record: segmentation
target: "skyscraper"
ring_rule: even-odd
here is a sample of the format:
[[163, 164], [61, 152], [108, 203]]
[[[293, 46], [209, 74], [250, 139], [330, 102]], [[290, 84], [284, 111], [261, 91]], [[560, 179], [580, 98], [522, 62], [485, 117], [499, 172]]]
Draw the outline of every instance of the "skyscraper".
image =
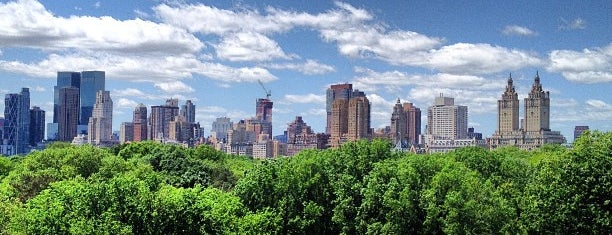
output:
[[530, 92], [525, 100], [525, 131], [531, 131], [550, 130], [549, 124], [550, 116], [550, 105], [549, 92], [544, 92], [541, 85], [540, 80], [539, 73], [536, 73], [536, 76]]
[[176, 116], [180, 116], [179, 115], [178, 99], [168, 99], [165, 105], [155, 106], [151, 106], [151, 114], [149, 119], [151, 131], [150, 130], [151, 135], [149, 139], [157, 140], [162, 139], [169, 139], [169, 125], [171, 121], [173, 121]]
[[77, 127], [79, 120], [79, 88], [75, 87], [64, 87], [59, 89], [59, 95], [58, 120], [58, 141], [71, 141], [77, 134]]
[[5, 120], [3, 129], [4, 134], [3, 153], [1, 154], [8, 155], [23, 154], [29, 152], [28, 143], [29, 145], [30, 123], [30, 96], [28, 88], [22, 88], [21, 93], [5, 94], [5, 107], [4, 114]]
[[[261, 129], [257, 135], [262, 134], [267, 134], [270, 138], [272, 135], [272, 114], [273, 102], [269, 99], [263, 99], [261, 98], [256, 100], [256, 119], [260, 121], [259, 122], [261, 125]], [[255, 120], [253, 123], [257, 123]]]
[[332, 121], [332, 116], [333, 102], [337, 99], [346, 99], [346, 100], [350, 99], [353, 92], [352, 84], [336, 84], [329, 87], [326, 92], [326, 108], [327, 118], [326, 133], [331, 135]]
[[122, 122], [120, 126], [119, 141], [122, 144], [127, 143], [125, 142], [133, 141], [134, 137], [133, 135], [134, 133], [134, 123], [132, 122]]
[[140, 103], [141, 104], [138, 104], [133, 113], [133, 141], [137, 142], [139, 141], [143, 141], [148, 139], [148, 135], [147, 133], [148, 127], [147, 108], [144, 104]]
[[54, 87], [54, 110], [53, 123], [58, 123], [59, 112], [60, 98], [59, 89], [66, 87], [71, 87], [80, 88], [81, 80], [81, 73], [77, 72], [66, 71], [62, 72], [57, 72], [57, 83]]
[[441, 93], [440, 97], [436, 97], [434, 105], [428, 108], [428, 119], [427, 134], [435, 138], [450, 139], [466, 139], [467, 137], [468, 110], [467, 106], [462, 106], [454, 105], [454, 98], [444, 97]]
[[364, 92], [359, 91], [355, 90], [349, 100], [348, 115], [348, 141], [354, 141], [360, 139], [366, 138], [370, 139], [372, 132], [370, 126], [370, 104]]
[[80, 118], [79, 125], [88, 125], [89, 119], [92, 115], [93, 108], [97, 98], [97, 92], [105, 90], [105, 71], [81, 71], [80, 94]]
[[216, 120], [212, 123], [212, 127], [211, 131], [213, 136], [218, 140], [216, 141], [225, 142], [227, 141], [227, 135], [228, 131], [232, 129], [233, 124], [230, 120], [230, 118], [224, 117], [219, 117], [221, 118], [216, 118]]
[[523, 121], [520, 125], [518, 119], [519, 113], [518, 109], [519, 105], [519, 101], [513, 86], [513, 82], [511, 77], [508, 78], [508, 83], [504, 92], [500, 100], [498, 100], [498, 127], [496, 131], [489, 141], [489, 147], [493, 149], [502, 146], [516, 146], [525, 150], [531, 150], [547, 143], [560, 144], [565, 142], [565, 138], [557, 131], [551, 131], [549, 126], [550, 106], [549, 92], [544, 92], [540, 80], [539, 73], [536, 73], [531, 91], [525, 99], [525, 117]]
[[113, 103], [109, 91], [98, 91], [96, 94], [96, 100], [93, 109], [92, 115], [89, 119], [88, 126], [88, 143], [95, 145], [103, 145], [110, 144], [112, 137], [112, 119]]
[[498, 127], [497, 131], [500, 133], [505, 132], [517, 131], [519, 128], [519, 103], [518, 96], [513, 85], [513, 81], [511, 75], [510, 75], [508, 79], [506, 88], [500, 100], [498, 100]]
[[41, 109], [37, 106], [33, 106], [30, 110], [30, 126], [29, 143], [31, 146], [35, 146], [39, 143], [43, 141], [44, 137], [45, 123], [45, 111]]
[[187, 100], [185, 104], [181, 106], [180, 115], [186, 118], [185, 119], [185, 120], [190, 123], [194, 123], [195, 121], [195, 105], [190, 101], [192, 100]]
[[420, 109], [416, 107], [411, 103], [405, 103], [401, 104], [399, 98], [394, 106], [391, 119], [391, 134], [392, 140], [396, 143], [401, 140], [403, 144], [416, 144], [418, 141], [418, 137], [421, 133], [421, 113]]
[[348, 108], [349, 100], [344, 98], [334, 99], [332, 106], [330, 120], [329, 118], [330, 124], [330, 139], [329, 137], [330, 146], [335, 147], [339, 146], [342, 143], [346, 142], [347, 138], [346, 134], [348, 131]]

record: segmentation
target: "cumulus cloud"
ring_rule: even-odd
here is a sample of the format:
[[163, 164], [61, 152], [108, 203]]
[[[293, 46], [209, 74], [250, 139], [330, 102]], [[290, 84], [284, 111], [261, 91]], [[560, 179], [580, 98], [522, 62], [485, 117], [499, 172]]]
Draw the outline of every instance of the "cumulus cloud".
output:
[[49, 12], [41, 3], [33, 0], [22, 0], [15, 2], [0, 3], [0, 13], [3, 17], [0, 23], [0, 44], [7, 46], [28, 47], [46, 49], [64, 49], [107, 50], [119, 53], [153, 53], [157, 52], [178, 54], [183, 53], [194, 53], [199, 51], [204, 47], [203, 43], [193, 35], [181, 28], [139, 19], [129, 20], [119, 20], [109, 17], [72, 16], [68, 18], [58, 17]]
[[81, 68], [84, 70], [105, 70], [108, 77], [116, 79], [124, 79], [134, 81], [147, 81], [151, 82], [168, 81], [190, 77], [196, 74], [204, 76], [208, 78], [225, 82], [256, 82], [258, 79], [267, 82], [278, 79], [264, 68], [258, 67], [246, 67], [236, 68], [227, 66], [219, 63], [205, 62], [200, 61], [193, 55], [187, 54], [179, 56], [154, 56], [122, 55], [107, 53], [76, 53], [64, 55], [56, 54], [51, 54], [45, 59], [38, 62], [26, 63], [19, 61], [12, 61], [0, 60], [0, 70], [21, 73], [37, 77], [52, 77], [56, 76], [55, 71], [73, 70], [75, 68]]
[[154, 86], [162, 91], [166, 93], [190, 93], [194, 91], [195, 90], [191, 87], [180, 81], [173, 81], [171, 82], [164, 82], [156, 83]]
[[217, 56], [222, 59], [226, 59], [232, 61], [267, 61], [275, 59], [289, 59], [290, 57], [284, 53], [277, 43], [266, 36], [262, 34], [249, 32], [242, 32], [224, 37], [221, 43], [215, 45]]
[[547, 69], [554, 72], [559, 72], [568, 80], [581, 83], [595, 83], [612, 82], [612, 43], [602, 48], [583, 49], [582, 51], [564, 50], [555, 50], [549, 53], [549, 57], [550, 63]]
[[309, 60], [304, 63], [284, 63], [268, 64], [263, 66], [272, 69], [279, 69], [294, 70], [306, 75], [319, 75], [329, 73], [336, 71], [334, 67], [330, 65], [323, 64], [315, 60]]
[[114, 108], [132, 109], [134, 109], [138, 104], [138, 103], [132, 100], [124, 98], [119, 98], [116, 102], [115, 100], [116, 107]]
[[503, 34], [508, 35], [527, 36], [534, 36], [538, 34], [534, 31], [528, 28], [523, 26], [513, 25], [507, 25], [502, 31]]

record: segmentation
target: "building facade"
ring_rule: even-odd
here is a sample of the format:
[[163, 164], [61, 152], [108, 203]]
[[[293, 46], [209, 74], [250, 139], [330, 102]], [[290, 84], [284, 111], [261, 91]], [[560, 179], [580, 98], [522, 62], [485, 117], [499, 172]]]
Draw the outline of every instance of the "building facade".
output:
[[30, 125], [29, 142], [30, 146], [35, 146], [39, 143], [40, 143], [44, 140], [45, 126], [45, 111], [41, 109], [41, 108], [37, 106], [33, 106], [30, 110]]
[[169, 138], [170, 122], [173, 121], [176, 116], [179, 116], [178, 100], [174, 99], [167, 100], [165, 105], [155, 106], [151, 106], [151, 113], [149, 121], [150, 125], [150, 134], [149, 139], [154, 140], [165, 140]]
[[75, 87], [64, 87], [59, 89], [59, 96], [58, 119], [58, 141], [71, 141], [77, 134], [77, 126], [79, 122], [79, 115], [80, 111], [79, 106], [80, 95], [79, 92], [79, 88]]
[[122, 144], [133, 141], [134, 137], [133, 135], [134, 133], [134, 123], [132, 122], [122, 122], [120, 126], [119, 142]]
[[144, 104], [140, 103], [136, 107], [133, 113], [133, 121], [132, 119], [133, 127], [133, 141], [137, 142], [147, 140], [148, 138], [148, 125], [147, 108]]
[[181, 106], [180, 115], [184, 117], [185, 117], [186, 121], [190, 123], [195, 123], [195, 106], [192, 102], [191, 100], [186, 100], [185, 104]]
[[418, 143], [418, 137], [421, 133], [421, 113], [420, 109], [416, 107], [411, 103], [405, 103], [401, 104], [399, 98], [394, 106], [391, 119], [390, 134], [391, 138], [394, 143], [398, 143], [398, 141], [406, 145], [412, 145]]
[[326, 133], [331, 135], [332, 128], [332, 124], [333, 102], [338, 99], [344, 99], [346, 100], [350, 99], [353, 92], [352, 84], [336, 84], [329, 87], [326, 92], [326, 112], [327, 116]]
[[565, 143], [565, 138], [557, 131], [550, 131], [550, 101], [549, 92], [543, 91], [540, 78], [537, 72], [531, 90], [524, 102], [524, 119], [520, 126], [518, 121], [519, 111], [518, 113], [519, 102], [514, 87], [511, 75], [508, 79], [506, 88], [500, 100], [498, 100], [498, 127], [496, 131], [489, 141], [489, 147], [493, 149], [503, 146], [515, 146], [521, 149], [530, 150], [537, 148], [545, 144], [560, 144]]
[[30, 96], [28, 88], [22, 88], [22, 91], [19, 93], [5, 94], [5, 102], [3, 132], [4, 137], [2, 138], [2, 154], [6, 156], [29, 153], [30, 115]]
[[454, 98], [446, 97], [440, 94], [440, 97], [436, 97], [435, 100], [434, 105], [428, 108], [428, 117], [427, 134], [436, 138], [455, 139], [467, 139], [468, 110], [467, 106], [454, 105]]
[[212, 136], [217, 140], [215, 141], [226, 143], [227, 141], [227, 135], [228, 131], [232, 129], [233, 124], [230, 119], [230, 118], [225, 117], [221, 117], [212, 122], [212, 127], [211, 131]]
[[88, 143], [95, 145], [110, 145], [112, 138], [112, 119], [113, 103], [109, 91], [98, 91], [96, 94], [96, 100], [92, 111], [92, 115], [89, 119], [88, 126]]
[[80, 92], [80, 118], [79, 125], [88, 125], [90, 116], [92, 118], [94, 106], [97, 100], [97, 95], [99, 91], [105, 91], [105, 71], [81, 71]]

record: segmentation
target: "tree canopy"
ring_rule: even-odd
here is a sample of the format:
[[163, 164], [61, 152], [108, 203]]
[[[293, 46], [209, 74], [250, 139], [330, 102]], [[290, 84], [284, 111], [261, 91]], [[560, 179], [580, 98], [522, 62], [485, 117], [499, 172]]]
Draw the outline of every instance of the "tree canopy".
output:
[[188, 148], [151, 142], [132, 143], [105, 149], [88, 146], [77, 147], [61, 144], [20, 157], [0, 157], [0, 234], [497, 234], [502, 233], [517, 234], [612, 234], [612, 133], [595, 132], [585, 133], [570, 149], [550, 145], [530, 152], [508, 147], [491, 151], [475, 147], [468, 147], [444, 154], [421, 155], [393, 151], [390, 144], [383, 140], [353, 142], [334, 149], [304, 151], [293, 157], [267, 160], [258, 160], [225, 154], [207, 146]]

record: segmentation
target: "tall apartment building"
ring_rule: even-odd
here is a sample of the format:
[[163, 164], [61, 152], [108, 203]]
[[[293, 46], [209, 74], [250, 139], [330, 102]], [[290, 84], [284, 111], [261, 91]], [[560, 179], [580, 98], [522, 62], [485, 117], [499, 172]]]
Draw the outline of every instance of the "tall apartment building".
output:
[[66, 87], [71, 87], [80, 88], [81, 76], [81, 72], [68, 72], [61, 71], [57, 73], [57, 79], [56, 86], [54, 86], [54, 99], [53, 118], [52, 122], [47, 124], [47, 140], [59, 140], [59, 124], [60, 102], [60, 89]]
[[134, 131], [134, 123], [132, 122], [122, 122], [120, 126], [119, 138], [119, 142], [122, 144], [129, 142], [134, 140], [134, 135], [133, 137]]
[[37, 106], [33, 106], [30, 110], [30, 124], [29, 143], [31, 146], [35, 146], [39, 143], [43, 141], [44, 137], [45, 125], [45, 111], [41, 109], [41, 108]]
[[168, 99], [165, 105], [155, 106], [151, 106], [151, 113], [149, 121], [150, 125], [150, 139], [155, 140], [164, 140], [169, 138], [169, 125], [172, 120], [179, 115], [178, 99]]
[[79, 88], [75, 87], [64, 87], [59, 89], [59, 94], [58, 121], [58, 141], [72, 141], [77, 134], [77, 126], [79, 122], [79, 98], [80, 100]]
[[137, 142], [147, 140], [148, 138], [148, 127], [147, 108], [144, 104], [140, 103], [136, 107], [133, 113], [133, 141]]
[[541, 145], [549, 143], [558, 144], [565, 143], [565, 138], [557, 131], [550, 131], [550, 101], [549, 92], [543, 91], [539, 75], [537, 72], [528, 97], [524, 99], [524, 118], [519, 126], [518, 115], [519, 100], [513, 85], [513, 81], [511, 75], [508, 79], [506, 88], [500, 100], [498, 100], [498, 127], [496, 131], [489, 141], [489, 147], [493, 149], [502, 146], [515, 146], [525, 150], [529, 150], [540, 147]]
[[88, 126], [88, 133], [87, 137], [90, 144], [95, 145], [107, 145], [111, 143], [112, 137], [112, 119], [113, 103], [109, 91], [98, 91], [96, 94], [96, 100], [92, 111], [92, 115], [89, 119]]
[[212, 135], [218, 142], [222, 142], [226, 143], [227, 141], [227, 134], [232, 128], [233, 124], [230, 120], [230, 118], [224, 117], [219, 117], [221, 118], [216, 118], [216, 119], [212, 124], [212, 130], [211, 128]]
[[436, 138], [453, 139], [467, 139], [468, 110], [467, 106], [462, 106], [454, 105], [454, 98], [444, 97], [441, 93], [440, 97], [436, 97], [435, 100], [434, 105], [428, 108], [428, 117], [427, 134]]
[[258, 133], [258, 135], [261, 134], [267, 134], [268, 136], [272, 136], [272, 114], [273, 102], [269, 99], [261, 99], [261, 98], [256, 100], [256, 119], [260, 121], [259, 123], [261, 124], [261, 129]]
[[195, 106], [192, 102], [191, 100], [187, 100], [184, 105], [181, 106], [180, 112], [180, 116], [186, 117], [185, 118], [185, 120], [190, 123], [195, 123]]
[[[336, 147], [348, 141], [353, 141], [365, 138], [371, 138], [372, 132], [370, 125], [370, 109], [371, 105], [365, 94], [358, 90], [352, 91], [352, 84], [342, 84], [340, 85], [332, 85], [332, 89], [328, 89], [328, 98], [332, 96], [333, 100], [331, 107], [331, 114], [328, 119], [330, 136], [329, 139], [329, 146]], [[345, 92], [353, 91], [349, 94]]]
[[332, 118], [333, 106], [333, 102], [338, 99], [346, 99], [346, 100], [350, 99], [353, 92], [352, 84], [336, 84], [329, 87], [326, 92], [326, 112], [327, 116], [326, 133], [331, 135], [332, 125]]
[[179, 115], [174, 118], [174, 120], [169, 123], [169, 132], [168, 139], [181, 143], [186, 142], [193, 140], [194, 136], [194, 127], [193, 129], [194, 122], [188, 122], [184, 116]]
[[391, 137], [395, 144], [400, 141], [404, 144], [409, 145], [413, 145], [418, 143], [418, 137], [421, 133], [421, 110], [413, 105], [412, 103], [405, 103], [401, 104], [399, 98], [393, 108], [390, 127], [391, 129]]
[[4, 135], [2, 143], [2, 154], [7, 155], [26, 154], [29, 150], [30, 119], [30, 96], [28, 88], [22, 88], [22, 91], [19, 93], [5, 94], [5, 101], [3, 133]]

